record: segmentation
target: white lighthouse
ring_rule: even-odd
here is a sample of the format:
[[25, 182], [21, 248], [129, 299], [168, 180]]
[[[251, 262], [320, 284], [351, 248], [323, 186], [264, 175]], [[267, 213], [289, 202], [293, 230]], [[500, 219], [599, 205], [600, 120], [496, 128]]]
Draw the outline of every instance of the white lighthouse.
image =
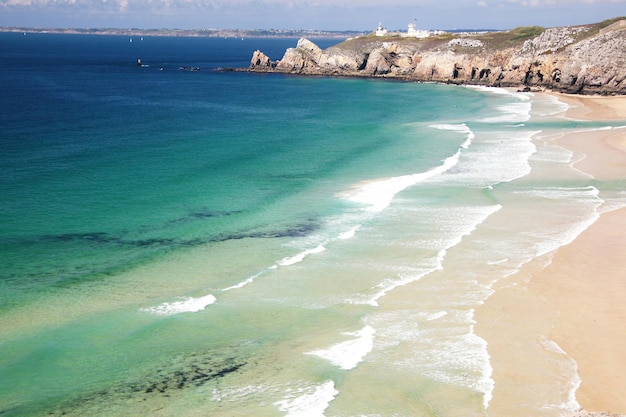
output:
[[375, 35], [378, 36], [386, 36], [388, 33], [387, 29], [383, 27], [381, 22], [380, 21], [377, 30], [376, 28]]

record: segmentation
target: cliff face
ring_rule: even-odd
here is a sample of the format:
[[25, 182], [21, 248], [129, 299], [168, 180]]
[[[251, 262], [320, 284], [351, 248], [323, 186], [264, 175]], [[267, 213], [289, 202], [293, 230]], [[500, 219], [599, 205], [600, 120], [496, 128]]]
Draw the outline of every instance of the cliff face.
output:
[[598, 24], [572, 27], [549, 28], [522, 28], [507, 32], [497, 32], [469, 35], [447, 35], [422, 39], [394, 37], [382, 38], [370, 36], [352, 39], [323, 50], [308, 40], [300, 39], [296, 47], [288, 49], [281, 60], [275, 62], [258, 50], [253, 55], [249, 70], [257, 72], [275, 72], [301, 74], [382, 77], [421, 81], [513, 87], [544, 88], [571, 93], [594, 94], [626, 94], [626, 20], [616, 19]]

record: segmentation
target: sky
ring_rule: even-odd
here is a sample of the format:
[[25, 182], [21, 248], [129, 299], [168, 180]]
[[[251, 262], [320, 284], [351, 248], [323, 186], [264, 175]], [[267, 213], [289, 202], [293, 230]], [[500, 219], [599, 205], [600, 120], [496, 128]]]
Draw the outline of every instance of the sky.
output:
[[209, 29], [285, 29], [346, 30], [372, 31], [381, 23], [390, 30], [405, 30], [409, 23], [416, 23], [419, 29], [510, 29], [515, 27], [536, 25], [547, 27], [564, 26], [598, 22], [606, 19], [626, 15], [626, 0], [0, 0], [0, 26], [10, 27], [73, 28]]

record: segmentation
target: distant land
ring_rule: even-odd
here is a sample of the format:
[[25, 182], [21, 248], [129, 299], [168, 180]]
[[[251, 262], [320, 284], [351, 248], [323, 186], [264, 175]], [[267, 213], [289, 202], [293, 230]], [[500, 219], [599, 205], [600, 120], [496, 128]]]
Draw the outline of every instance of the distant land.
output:
[[37, 33], [78, 34], [107, 35], [142, 36], [196, 37], [253, 38], [271, 37], [280, 38], [298, 38], [302, 37], [311, 38], [344, 38], [366, 35], [372, 31], [329, 31], [297, 29], [298, 30], [282, 29], [215, 29], [211, 28], [207, 29], [147, 29], [131, 28], [127, 29], [115, 28], [43, 28], [21, 27], [0, 27], [0, 32]]

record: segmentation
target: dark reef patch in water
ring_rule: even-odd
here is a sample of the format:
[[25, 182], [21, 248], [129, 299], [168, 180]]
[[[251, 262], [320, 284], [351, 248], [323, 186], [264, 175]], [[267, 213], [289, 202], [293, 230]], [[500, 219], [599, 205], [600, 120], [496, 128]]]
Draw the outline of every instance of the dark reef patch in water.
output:
[[[68, 287], [102, 279], [121, 273], [158, 257], [170, 251], [207, 245], [233, 240], [250, 239], [272, 239], [305, 237], [320, 229], [321, 225], [316, 219], [308, 219], [300, 223], [279, 225], [267, 225], [263, 227], [228, 234], [213, 236], [208, 235], [190, 238], [161, 236], [132, 238], [124, 233], [117, 235], [100, 231], [43, 235], [10, 239], [0, 242], [0, 249], [8, 253], [20, 247], [27, 248], [34, 253], [39, 252], [38, 245], [53, 246], [55, 251], [55, 258], [38, 259], [36, 263], [26, 265], [8, 264], [4, 270], [0, 271], [0, 281], [16, 289], [27, 289], [31, 291]], [[101, 260], [103, 251], [118, 254]], [[197, 213], [193, 216], [211, 216], [211, 213]], [[59, 260], [72, 259], [71, 263], [60, 263]]]
[[315, 220], [310, 220], [305, 223], [295, 225], [279, 230], [274, 230], [251, 232], [230, 235], [220, 240], [224, 241], [229, 240], [234, 240], [248, 238], [276, 238], [303, 237], [309, 235], [320, 228], [320, 225]]
[[208, 208], [203, 208], [189, 213], [186, 215], [166, 222], [164, 227], [168, 228], [172, 226], [177, 226], [198, 221], [213, 219], [224, 217], [232, 216], [241, 213], [241, 211], [220, 211], [212, 210]]
[[221, 357], [207, 351], [174, 358], [168, 366], [162, 367], [147, 375], [142, 380], [123, 383], [98, 391], [86, 394], [46, 411], [47, 416], [69, 416], [95, 415], [102, 411], [110, 411], [112, 407], [123, 406], [134, 403], [145, 403], [145, 407], [149, 409], [151, 400], [170, 397], [187, 389], [192, 389], [239, 371], [247, 364], [244, 360], [233, 357]]

